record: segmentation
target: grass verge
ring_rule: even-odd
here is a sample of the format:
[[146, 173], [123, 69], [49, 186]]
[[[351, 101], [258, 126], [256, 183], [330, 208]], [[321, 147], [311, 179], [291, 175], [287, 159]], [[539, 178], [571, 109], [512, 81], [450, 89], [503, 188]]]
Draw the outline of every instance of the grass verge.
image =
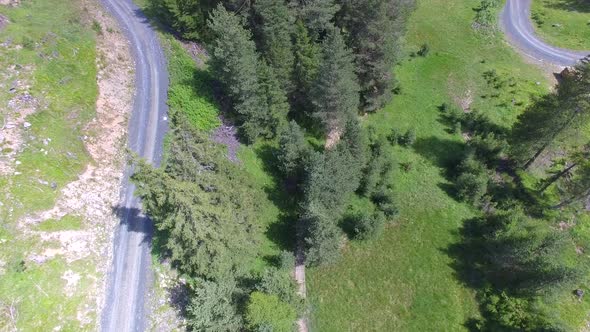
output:
[[550, 44], [565, 48], [579, 50], [590, 50], [590, 3], [583, 0], [533, 0], [531, 15], [538, 34]]
[[[430, 46], [429, 56], [410, 58], [395, 69], [403, 91], [385, 109], [374, 115], [369, 116], [365, 123], [384, 136], [395, 128], [399, 133], [413, 127], [417, 133], [417, 141], [411, 149], [395, 148], [395, 157], [400, 164], [410, 165], [409, 171], [399, 169], [394, 179], [395, 192], [400, 203], [400, 213], [396, 226], [388, 228], [380, 240], [367, 244], [349, 243], [345, 249], [344, 259], [335, 266], [310, 269], [308, 277], [310, 298], [313, 306], [312, 327], [317, 331], [372, 330], [399, 331], [455, 331], [468, 330], [469, 319], [479, 317], [478, 305], [473, 290], [466, 287], [452, 266], [454, 262], [446, 250], [460, 239], [457, 233], [463, 222], [478, 213], [470, 207], [453, 199], [449, 194], [450, 184], [444, 169], [462, 152], [463, 138], [458, 134], [452, 134], [437, 107], [446, 102], [458, 105], [468, 112], [480, 111], [501, 126], [510, 127], [520, 112], [526, 107], [531, 95], [547, 91], [550, 86], [537, 68], [524, 63], [521, 58], [504, 43], [500, 35], [484, 35], [475, 31], [472, 26], [475, 15], [472, 0], [419, 0], [417, 9], [411, 18], [407, 38], [407, 52], [416, 52], [424, 42]], [[498, 76], [499, 86], [483, 76]]]

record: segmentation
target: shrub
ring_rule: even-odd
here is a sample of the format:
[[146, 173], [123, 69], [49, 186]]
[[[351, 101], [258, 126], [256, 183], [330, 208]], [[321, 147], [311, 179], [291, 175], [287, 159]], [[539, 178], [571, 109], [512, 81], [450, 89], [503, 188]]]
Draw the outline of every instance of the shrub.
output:
[[303, 308], [302, 298], [297, 293], [297, 287], [295, 282], [291, 275], [291, 270], [281, 270], [273, 268], [267, 268], [262, 274], [258, 283], [255, 288], [258, 291], [271, 295], [276, 295], [281, 301], [289, 304], [294, 308], [299, 310]]
[[349, 220], [353, 238], [357, 240], [368, 240], [377, 238], [382, 232], [384, 227], [385, 221], [385, 215], [381, 212], [377, 212], [372, 215], [365, 211], [363, 211], [353, 216]]
[[417, 54], [422, 57], [426, 57], [429, 53], [430, 49], [428, 44], [424, 43], [425, 44], [422, 44]]
[[168, 102], [172, 112], [179, 112], [185, 114], [187, 118], [194, 127], [201, 130], [208, 131], [213, 129], [220, 125], [220, 122], [218, 118], [218, 108], [213, 102], [196, 94], [194, 88], [186, 85], [177, 84], [172, 86], [169, 90], [169, 97]]
[[373, 194], [371, 198], [378, 210], [382, 211], [387, 218], [391, 218], [396, 216], [398, 214], [398, 210], [396, 205], [394, 202], [393, 194], [391, 190], [385, 187], [382, 187]]
[[486, 194], [488, 186], [488, 177], [487, 170], [484, 164], [479, 161], [480, 160], [475, 159], [473, 155], [470, 155], [464, 159], [459, 168], [460, 173], [455, 182], [457, 193], [459, 198], [475, 205], [480, 203], [482, 198]]
[[413, 145], [415, 142], [417, 138], [416, 132], [415, 129], [411, 128], [412, 129], [408, 129], [405, 134], [401, 137], [401, 141], [400, 143], [404, 146], [408, 147]]
[[256, 331], [265, 330], [271, 330], [275, 332], [289, 332], [293, 331], [294, 323], [297, 317], [296, 311], [288, 304], [282, 301], [275, 295], [269, 295], [261, 292], [255, 291], [250, 296], [246, 309], [246, 313], [245, 317], [248, 329]]
[[398, 132], [395, 128], [392, 128], [386, 138], [387, 138], [387, 141], [393, 146], [397, 145], [399, 140], [400, 136]]

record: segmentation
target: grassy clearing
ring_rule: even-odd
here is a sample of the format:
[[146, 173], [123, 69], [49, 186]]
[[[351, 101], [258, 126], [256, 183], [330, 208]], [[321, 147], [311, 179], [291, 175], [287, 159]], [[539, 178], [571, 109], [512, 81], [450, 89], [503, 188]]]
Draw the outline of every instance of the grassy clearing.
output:
[[[411, 170], [397, 172], [394, 179], [395, 190], [400, 206], [400, 213], [396, 226], [390, 227], [379, 241], [368, 244], [349, 243], [345, 251], [344, 259], [335, 266], [308, 270], [309, 293], [313, 307], [312, 322], [315, 331], [369, 331], [374, 330], [397, 331], [459, 331], [468, 329], [465, 325], [470, 318], [480, 316], [473, 290], [465, 287], [452, 267], [453, 259], [445, 251], [459, 240], [457, 233], [463, 222], [477, 213], [471, 208], [454, 200], [448, 193], [450, 186], [444, 170], [462, 150], [463, 140], [458, 134], [450, 134], [438, 108], [444, 102], [460, 105], [472, 111], [482, 112], [498, 124], [509, 127], [527, 104], [531, 95], [546, 91], [550, 87], [537, 68], [524, 64], [521, 58], [504, 43], [499, 35], [483, 37], [472, 29], [474, 15], [472, 0], [418, 0], [419, 5], [410, 22], [407, 38], [407, 50], [416, 52], [424, 42], [430, 46], [430, 54], [426, 57], [410, 58], [395, 70], [403, 90], [386, 109], [368, 118], [365, 125], [375, 127], [378, 133], [387, 134], [394, 127], [399, 133], [414, 127], [419, 138], [412, 149], [395, 148], [395, 157], [399, 163], [409, 163]], [[484, 79], [484, 73], [492, 70], [505, 84], [500, 88], [496, 88]]]
[[48, 232], [56, 231], [75, 230], [81, 230], [83, 223], [83, 219], [79, 216], [67, 215], [58, 220], [50, 219], [44, 221], [37, 226], [38, 230]]
[[549, 43], [560, 47], [581, 50], [590, 50], [590, 3], [583, 0], [533, 0], [533, 4], [531, 13], [538, 34]]
[[[0, 6], [0, 13], [11, 21], [0, 33], [0, 42], [9, 42], [9, 47], [0, 47], [0, 66], [5, 69], [14, 66], [17, 72], [1, 75], [4, 85], [10, 87], [14, 79], [21, 81], [27, 86], [11, 94], [4, 88], [0, 93], [0, 118], [15, 118], [12, 108], [6, 107], [9, 100], [26, 92], [36, 100], [37, 111], [24, 119], [32, 125], [24, 133], [23, 151], [16, 156], [19, 163], [14, 174], [0, 178], [0, 243], [0, 330], [21, 330], [32, 331], [51, 330], [58, 327], [69, 331], [91, 329], [97, 318], [88, 306], [88, 288], [97, 272], [93, 259], [89, 257], [67, 263], [60, 255], [38, 264], [28, 259], [29, 255], [42, 253], [48, 249], [60, 250], [60, 243], [42, 242], [34, 236], [23, 234], [21, 229], [17, 229], [17, 220], [25, 214], [50, 208], [54, 205], [60, 188], [74, 180], [90, 160], [86, 152], [81, 138], [84, 127], [94, 115], [97, 96], [95, 34], [81, 19], [84, 15], [80, 2], [56, 0], [25, 0], [16, 8]], [[39, 225], [37, 230], [49, 232], [81, 229], [81, 218], [67, 216], [58, 221], [51, 220]], [[81, 276], [75, 285], [69, 285], [64, 277], [68, 275]], [[17, 314], [16, 321], [8, 316], [11, 306]]]
[[[28, 77], [20, 78], [31, 83], [30, 93], [41, 105], [40, 110], [26, 118], [30, 125], [26, 147], [18, 159], [21, 163], [16, 170], [22, 174], [11, 177], [11, 196], [15, 201], [13, 215], [16, 218], [24, 213], [49, 208], [53, 205], [58, 192], [49, 186], [40, 185], [38, 179], [49, 182], [55, 182], [58, 188], [73, 180], [89, 160], [80, 137], [82, 128], [95, 114], [95, 101], [97, 96], [94, 33], [80, 22], [80, 13], [72, 1], [26, 1], [21, 6], [11, 9], [0, 6], [0, 12], [7, 16], [11, 23], [0, 34], [0, 39], [23, 45], [22, 49], [1, 49], [1, 66], [19, 65], [23, 67], [30, 66], [33, 70]], [[3, 102], [7, 102], [10, 95], [0, 96]], [[44, 139], [51, 139], [48, 145], [43, 144]]]

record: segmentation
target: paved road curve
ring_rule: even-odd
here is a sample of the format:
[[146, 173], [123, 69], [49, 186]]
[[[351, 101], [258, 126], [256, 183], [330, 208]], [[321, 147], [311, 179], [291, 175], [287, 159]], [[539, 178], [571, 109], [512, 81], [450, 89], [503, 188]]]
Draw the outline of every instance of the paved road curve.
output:
[[[166, 104], [168, 81], [165, 58], [157, 37], [146, 18], [131, 0], [101, 0], [104, 6], [116, 18], [129, 40], [136, 66], [134, 108], [129, 124], [128, 144], [131, 150], [155, 165], [159, 165], [161, 159], [163, 137], [167, 129], [166, 114]], [[134, 197], [134, 186], [128, 181], [133, 170], [127, 169], [122, 184], [120, 205], [118, 209], [121, 222], [115, 233], [114, 241], [113, 264], [109, 275], [107, 294], [101, 320], [101, 331], [116, 332], [141, 331], [145, 329], [145, 308], [146, 296], [150, 280], [150, 245], [152, 226], [149, 220], [139, 212], [139, 199]]]
[[572, 66], [580, 59], [590, 54], [590, 51], [575, 51], [563, 49], [548, 45], [535, 35], [534, 28], [530, 19], [531, 0], [507, 0], [506, 4], [501, 14], [501, 26], [510, 41], [518, 48], [527, 55], [539, 61], [562, 66]]

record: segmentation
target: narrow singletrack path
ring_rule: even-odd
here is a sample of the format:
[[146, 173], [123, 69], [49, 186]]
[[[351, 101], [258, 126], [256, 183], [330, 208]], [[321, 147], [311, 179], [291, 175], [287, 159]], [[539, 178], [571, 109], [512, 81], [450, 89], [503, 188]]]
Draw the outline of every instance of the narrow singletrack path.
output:
[[[115, 232], [114, 239], [113, 264], [109, 273], [106, 297], [101, 319], [101, 331], [115, 332], [143, 331], [146, 327], [146, 298], [151, 274], [150, 265], [150, 246], [152, 227], [150, 220], [141, 213], [139, 201], [134, 195], [135, 186], [128, 181], [134, 169], [128, 168], [122, 181], [120, 205], [116, 208], [121, 221]], [[128, 145], [132, 151], [158, 167], [161, 161], [163, 138], [168, 126], [166, 120], [168, 79], [166, 62], [156, 34], [148, 20], [131, 0], [101, 0], [104, 6], [117, 20], [129, 41], [135, 62], [135, 85], [134, 108], [129, 122]]]

